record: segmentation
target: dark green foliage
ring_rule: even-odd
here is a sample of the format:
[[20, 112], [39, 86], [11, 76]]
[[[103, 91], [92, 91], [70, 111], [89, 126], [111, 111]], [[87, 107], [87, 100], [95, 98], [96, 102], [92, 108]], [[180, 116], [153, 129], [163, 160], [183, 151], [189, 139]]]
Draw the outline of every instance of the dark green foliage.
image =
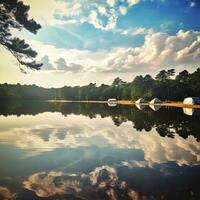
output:
[[99, 86], [93, 83], [85, 86], [78, 86], [74, 87], [66, 86], [56, 89], [46, 89], [33, 85], [32, 86], [10, 85], [6, 84], [0, 85], [0, 100], [12, 99], [33, 100], [65, 99], [66, 100], [106, 100], [110, 98], [114, 98], [124, 100], [136, 100], [139, 98], [144, 98], [150, 100], [156, 97], [162, 100], [175, 100], [182, 101], [184, 97], [193, 96], [200, 96], [200, 69], [198, 69], [194, 72], [190, 73], [185, 70], [181, 72], [174, 79], [170, 78], [174, 75], [174, 70], [162, 71], [156, 76], [156, 80], [149, 75], [144, 76], [136, 76], [134, 80], [128, 83], [123, 81], [119, 78], [117, 78], [113, 81], [112, 85], [107, 85], [103, 84]]
[[15, 84], [17, 85], [3, 84], [1, 85], [0, 86], [0, 100], [6, 101], [8, 100], [12, 101], [12, 100], [16, 101], [23, 100], [45, 100], [52, 99], [56, 98], [56, 89], [47, 89], [33, 85], [28, 85], [30, 86], [25, 85]]
[[23, 29], [25, 29], [32, 33], [36, 34], [37, 32], [41, 27], [40, 25], [36, 23], [33, 19], [28, 19], [28, 12], [30, 8], [29, 6], [25, 5], [24, 5], [22, 1], [14, 0], [0, 0], [0, 45], [4, 46], [17, 60], [19, 64], [27, 66], [29, 68], [38, 70], [43, 65], [39, 63], [38, 62], [37, 64], [35, 60], [33, 60], [37, 55], [37, 53], [23, 40], [18, 38], [12, 37], [11, 32], [10, 34], [11, 29], [16, 29], [20, 31]]

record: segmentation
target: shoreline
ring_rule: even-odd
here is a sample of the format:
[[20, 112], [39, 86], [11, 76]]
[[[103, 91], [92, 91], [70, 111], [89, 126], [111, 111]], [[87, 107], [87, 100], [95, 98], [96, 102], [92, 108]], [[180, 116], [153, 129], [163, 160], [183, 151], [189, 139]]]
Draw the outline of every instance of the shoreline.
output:
[[[176, 101], [169, 102], [153, 103], [154, 104], [150, 103], [142, 103], [136, 104], [135, 101], [127, 100], [119, 100], [115, 103], [121, 105], [138, 105], [151, 106], [149, 105], [158, 106], [174, 107], [187, 108], [195, 108], [200, 109], [200, 105], [194, 105], [184, 104], [181, 102], [177, 102], [179, 101], [175, 102]], [[107, 101], [95, 101], [79, 100], [75, 101], [77, 100], [48, 100], [48, 102], [57, 103], [74, 103], [72, 102], [77, 103], [91, 103], [106, 104], [109, 102]]]

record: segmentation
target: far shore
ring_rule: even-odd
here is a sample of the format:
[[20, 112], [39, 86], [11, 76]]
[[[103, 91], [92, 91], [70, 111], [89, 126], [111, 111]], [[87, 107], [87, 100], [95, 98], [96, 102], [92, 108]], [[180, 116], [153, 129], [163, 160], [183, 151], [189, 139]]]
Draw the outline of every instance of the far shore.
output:
[[[160, 106], [173, 107], [190, 108], [199, 108], [200, 110], [200, 105], [194, 105], [184, 104], [181, 102], [174, 101], [170, 101], [171, 102], [152, 103], [154, 104], [147, 102], [149, 103], [143, 103], [137, 104], [137, 105], [149, 105]], [[109, 102], [107, 101], [90, 101], [84, 100], [80, 101], [82, 100], [77, 101], [73, 100], [48, 100], [48, 102], [57, 103], [65, 103], [69, 102], [68, 103], [72, 102], [83, 103], [93, 103], [106, 104]], [[136, 104], [136, 103], [135, 101], [127, 100], [119, 100], [115, 102], [117, 103], [115, 104], [126, 105], [136, 105]]]

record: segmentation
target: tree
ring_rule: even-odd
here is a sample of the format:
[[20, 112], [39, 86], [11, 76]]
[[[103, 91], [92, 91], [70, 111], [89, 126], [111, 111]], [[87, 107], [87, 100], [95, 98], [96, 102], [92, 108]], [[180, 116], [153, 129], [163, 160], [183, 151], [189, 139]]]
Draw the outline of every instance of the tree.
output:
[[167, 70], [162, 70], [157, 74], [155, 78], [159, 81], [161, 81], [165, 82], [170, 79], [171, 79], [171, 77], [175, 75], [175, 70], [173, 69], [168, 70], [166, 71]]
[[190, 74], [187, 70], [183, 70], [183, 71], [179, 73], [176, 77], [176, 81], [180, 82], [181, 83], [187, 83], [190, 78]]
[[116, 78], [115, 78], [112, 84], [114, 86], [119, 86], [126, 83], [127, 82], [125, 82], [121, 79], [118, 77]]
[[167, 79], [171, 79], [171, 76], [172, 78], [175, 74], [175, 69], [169, 69], [167, 72]]
[[166, 82], [167, 76], [167, 72], [165, 70], [161, 70], [156, 76], [156, 78], [155, 76], [156, 80], [164, 82], [165, 80]]
[[167, 70], [162, 70], [157, 74], [155, 78], [156, 78], [157, 81], [158, 79], [158, 83], [159, 89], [161, 93], [161, 95], [164, 91], [166, 94], [165, 89], [167, 89], [167, 95], [168, 96], [164, 95], [164, 98], [167, 98], [169, 101], [170, 97], [170, 88], [171, 90], [173, 86], [173, 82], [171, 78], [171, 77], [175, 75], [175, 70], [173, 69], [168, 69], [170, 70], [165, 71]]
[[[32, 49], [24, 40], [14, 37], [12, 37], [11, 30], [12, 29], [16, 29], [20, 31], [23, 29], [25, 29], [34, 34], [38, 33], [36, 32], [42, 27], [32, 19], [28, 19], [28, 12], [30, 8], [29, 6], [25, 5], [24, 5], [22, 1], [14, 0], [0, 0], [0, 44], [4, 47], [16, 58], [20, 65], [23, 65], [29, 68], [34, 69], [40, 69], [42, 65], [41, 63], [37, 63], [34, 59], [37, 55], [37, 52]], [[21, 67], [19, 69], [23, 70]]]

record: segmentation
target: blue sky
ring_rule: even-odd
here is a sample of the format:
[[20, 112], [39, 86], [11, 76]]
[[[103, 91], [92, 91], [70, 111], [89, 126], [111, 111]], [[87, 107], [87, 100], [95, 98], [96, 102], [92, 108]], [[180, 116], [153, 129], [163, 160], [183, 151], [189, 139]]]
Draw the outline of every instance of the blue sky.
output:
[[[200, 59], [200, 23], [197, 22], [200, 17], [200, 0], [45, 0], [41, 2], [30, 0], [23, 0], [25, 3], [30, 5], [30, 17], [32, 17], [43, 26], [36, 36], [24, 31], [15, 33], [18, 37], [22, 37], [26, 39], [38, 53], [37, 61], [43, 61], [44, 65], [42, 69], [38, 72], [28, 71], [26, 76], [19, 73], [12, 67], [15, 82], [25, 83], [29, 82], [44, 86], [80, 85], [87, 84], [91, 82], [104, 83], [111, 83], [113, 79], [117, 76], [129, 81], [139, 74], [143, 75], [148, 73], [153, 76], [160, 70], [166, 68], [175, 68], [177, 72], [185, 69], [192, 71], [198, 66]], [[4, 68], [13, 63], [12, 59], [4, 52]], [[10, 81], [9, 74], [6, 74], [6, 70], [2, 69], [2, 73], [1, 78], [2, 82]]]
[[[196, 1], [186, 0], [155, 0], [153, 1], [148, 0], [139, 2], [133, 6], [129, 7], [126, 2], [122, 3], [124, 1], [116, 1], [115, 7], [126, 6], [127, 10], [128, 10], [126, 15], [121, 15], [119, 14], [117, 22], [115, 27], [105, 31], [100, 28], [97, 28], [92, 24], [86, 22], [82, 23], [68, 24], [62, 24], [60, 25], [56, 24], [52, 26], [47, 25], [43, 25], [43, 27], [39, 33], [37, 39], [43, 42], [52, 43], [55, 47], [62, 48], [68, 48], [89, 49], [93, 50], [102, 49], [110, 49], [114, 47], [121, 46], [131, 46], [133, 47], [141, 45], [144, 40], [144, 35], [136, 35], [133, 37], [129, 35], [122, 35], [115, 31], [118, 29], [123, 29], [121, 30], [144, 28], [149, 29], [153, 29], [156, 31], [166, 32], [172, 35], [176, 34], [180, 29], [187, 31], [188, 30], [194, 30], [198, 31], [200, 28], [200, 24], [196, 20], [200, 18], [200, 14], [199, 10], [200, 6], [200, 2]], [[55, 18], [65, 20], [65, 16], [60, 17], [55, 14]], [[66, 17], [66, 22], [70, 19], [77, 18], [75, 17]], [[106, 1], [96, 1], [98, 2], [102, 2], [104, 6]], [[103, 19], [105, 16], [99, 16], [99, 19]], [[86, 9], [85, 12], [89, 12]], [[51, 32], [51, 35], [48, 33]]]

